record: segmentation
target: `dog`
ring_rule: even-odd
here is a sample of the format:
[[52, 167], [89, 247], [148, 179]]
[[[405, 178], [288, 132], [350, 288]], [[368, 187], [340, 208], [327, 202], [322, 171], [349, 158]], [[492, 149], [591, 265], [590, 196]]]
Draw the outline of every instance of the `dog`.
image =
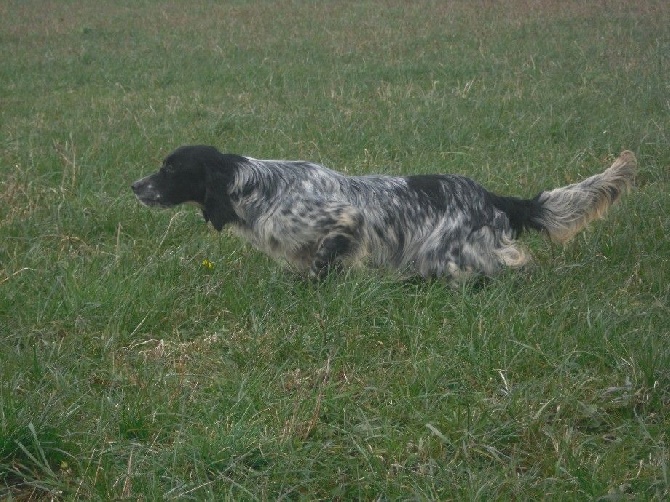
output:
[[554, 242], [565, 243], [593, 220], [602, 216], [633, 184], [637, 163], [633, 152], [624, 151], [607, 170], [577, 183], [542, 192], [530, 199], [496, 195], [465, 176], [440, 174], [398, 177], [378, 175], [348, 176], [318, 164], [306, 161], [264, 160], [221, 152], [209, 145], [181, 146], [168, 156], [159, 171], [134, 182], [131, 189], [144, 205], [168, 208], [191, 202], [200, 208], [205, 219], [219, 232], [228, 225], [259, 250], [313, 277], [322, 278], [334, 269], [358, 263], [399, 271], [402, 275], [444, 279], [455, 285], [473, 276], [490, 277], [507, 268], [518, 269], [529, 263], [530, 255], [515, 240], [526, 230], [542, 231]]

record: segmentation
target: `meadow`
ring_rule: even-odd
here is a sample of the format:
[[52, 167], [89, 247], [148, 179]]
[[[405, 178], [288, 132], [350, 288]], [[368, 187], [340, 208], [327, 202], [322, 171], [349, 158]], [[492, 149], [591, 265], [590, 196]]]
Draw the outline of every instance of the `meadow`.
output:
[[[5, 0], [0, 7], [0, 498], [11, 500], [138, 499], [325, 500], [668, 500], [670, 491], [670, 7], [665, 0], [615, 1], [336, 1], [69, 1]], [[536, 264], [524, 273], [506, 273], [484, 284], [452, 289], [439, 282], [402, 281], [380, 270], [351, 270], [316, 283], [303, 280], [226, 232], [216, 233], [191, 206], [161, 212], [138, 205], [129, 187], [132, 181], [156, 169], [170, 150], [188, 143], [212, 144], [225, 151], [261, 158], [309, 159], [351, 174], [452, 172], [470, 176], [497, 193], [526, 197], [601, 172], [623, 148], [635, 151], [640, 167], [635, 189], [606, 216], [565, 246], [554, 246], [538, 234], [524, 237]]]

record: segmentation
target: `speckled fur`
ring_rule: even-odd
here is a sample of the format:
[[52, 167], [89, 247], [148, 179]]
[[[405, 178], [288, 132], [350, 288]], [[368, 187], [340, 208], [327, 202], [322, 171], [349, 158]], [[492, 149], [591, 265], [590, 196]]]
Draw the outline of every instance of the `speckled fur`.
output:
[[518, 268], [527, 263], [530, 256], [514, 241], [525, 229], [544, 231], [555, 241], [564, 242], [606, 211], [632, 183], [636, 166], [632, 152], [624, 152], [608, 170], [576, 184], [544, 192], [531, 199], [497, 196], [466, 177], [455, 175], [425, 175], [402, 177], [378, 176], [347, 176], [310, 161], [263, 160], [222, 153], [209, 146], [185, 146], [176, 150], [166, 158], [160, 171], [135, 182], [132, 187], [139, 200], [150, 206], [170, 207], [186, 202], [195, 203], [218, 231], [228, 225], [260, 251], [320, 278], [335, 266], [363, 263], [369, 266], [396, 270], [405, 275], [441, 277], [456, 283], [474, 274], [492, 276], [505, 267]]

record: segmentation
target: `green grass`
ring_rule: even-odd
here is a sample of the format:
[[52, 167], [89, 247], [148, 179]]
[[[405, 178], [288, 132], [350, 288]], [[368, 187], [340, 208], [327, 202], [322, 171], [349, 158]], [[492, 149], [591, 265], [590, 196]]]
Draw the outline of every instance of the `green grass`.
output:
[[[663, 0], [631, 2], [316, 2], [304, 0], [273, 2], [44, 2], [9, 0], [0, 5], [0, 339], [0, 499], [431, 499], [450, 500], [532, 499], [663, 500], [670, 497], [670, 140], [670, 9]], [[375, 271], [352, 271], [316, 285], [302, 281], [228, 234], [216, 234], [192, 208], [160, 212], [140, 207], [129, 189], [130, 182], [155, 169], [170, 150], [184, 143], [205, 143], [260, 158], [306, 158], [352, 173], [454, 172], [469, 175], [499, 193], [529, 196], [601, 171], [623, 148], [635, 151], [641, 167], [636, 190], [567, 247], [554, 247], [538, 236], [525, 237], [538, 265], [528, 273], [504, 275], [483, 287], [453, 290], [438, 283], [405, 283]]]

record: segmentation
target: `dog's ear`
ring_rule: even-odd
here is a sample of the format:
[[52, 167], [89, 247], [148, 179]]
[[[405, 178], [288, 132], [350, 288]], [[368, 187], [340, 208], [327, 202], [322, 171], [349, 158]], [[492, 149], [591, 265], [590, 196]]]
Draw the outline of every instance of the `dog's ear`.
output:
[[217, 231], [221, 231], [226, 224], [236, 221], [238, 218], [234, 210], [229, 193], [229, 180], [224, 171], [208, 166], [206, 173], [206, 188], [205, 193], [204, 206], [202, 210], [205, 221], [210, 221]]

